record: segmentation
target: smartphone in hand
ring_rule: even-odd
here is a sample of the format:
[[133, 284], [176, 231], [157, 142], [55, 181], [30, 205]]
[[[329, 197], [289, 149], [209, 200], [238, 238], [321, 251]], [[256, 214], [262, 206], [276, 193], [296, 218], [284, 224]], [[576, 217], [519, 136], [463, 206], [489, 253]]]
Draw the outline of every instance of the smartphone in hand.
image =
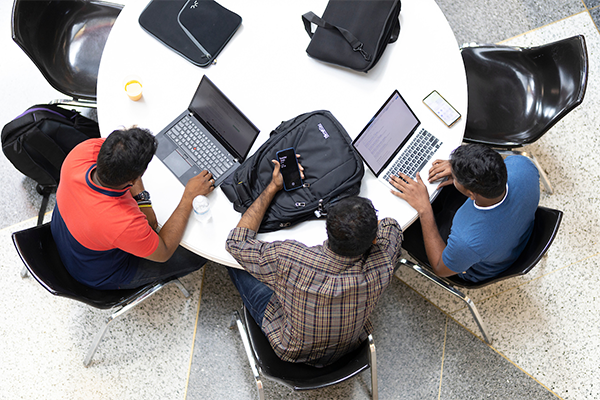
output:
[[280, 164], [280, 171], [282, 175], [284, 184], [284, 190], [289, 191], [300, 188], [303, 184], [297, 159], [294, 148], [290, 148], [281, 150], [276, 153], [277, 159]]

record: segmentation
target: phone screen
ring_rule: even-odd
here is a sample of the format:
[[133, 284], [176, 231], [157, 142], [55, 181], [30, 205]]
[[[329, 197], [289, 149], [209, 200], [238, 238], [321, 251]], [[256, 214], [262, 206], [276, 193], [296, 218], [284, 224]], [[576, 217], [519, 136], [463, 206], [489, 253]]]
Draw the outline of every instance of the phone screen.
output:
[[449, 127], [453, 125], [461, 116], [438, 92], [434, 90], [422, 101], [445, 123]]
[[276, 154], [280, 165], [280, 169], [284, 183], [284, 189], [287, 191], [293, 190], [302, 187], [302, 181], [298, 164], [295, 151], [293, 148], [288, 148], [277, 152]]

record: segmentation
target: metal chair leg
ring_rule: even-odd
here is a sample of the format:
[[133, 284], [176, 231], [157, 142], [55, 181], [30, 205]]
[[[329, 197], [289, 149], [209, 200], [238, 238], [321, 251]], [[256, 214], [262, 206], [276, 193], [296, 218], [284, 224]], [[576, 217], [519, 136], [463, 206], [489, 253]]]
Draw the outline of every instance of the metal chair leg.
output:
[[180, 290], [186, 299], [190, 297], [190, 293], [180, 281], [179, 279], [175, 279], [173, 282]]
[[521, 155], [526, 157], [530, 159], [534, 164], [538, 170], [540, 177], [540, 179], [545, 189], [548, 194], [553, 194], [553, 189], [551, 184], [545, 172], [533, 154], [527, 152], [514, 150], [496, 150], [499, 154], [504, 155]]
[[471, 299], [460, 291], [446, 282], [429, 270], [411, 262], [411, 261], [402, 258], [399, 262], [411, 268], [435, 283], [442, 288], [459, 298], [466, 303], [486, 343], [492, 345], [492, 339], [487, 334], [485, 325], [475, 305]]
[[230, 328], [233, 328], [234, 324], [237, 325], [238, 330], [240, 334], [251, 369], [254, 376], [255, 381], [259, 397], [260, 400], [264, 400], [264, 394], [262, 381], [260, 377], [251, 346], [249, 340], [249, 336], [241, 319], [240, 315], [238, 311], [234, 311]]
[[54, 99], [49, 102], [49, 104], [61, 105], [70, 106], [90, 108], [97, 108], [97, 105], [95, 101], [80, 99], [82, 100], [70, 99]]
[[107, 318], [104, 325], [96, 335], [87, 353], [83, 363], [85, 367], [88, 367], [99, 345], [106, 333], [110, 324], [115, 320], [119, 318], [141, 303], [146, 300], [161, 289], [169, 284], [174, 283], [182, 290], [183, 294], [189, 296], [189, 293], [177, 278], [168, 282], [155, 285], [143, 292], [133, 301], [119, 308]]
[[369, 361], [371, 372], [371, 383], [372, 387], [371, 394], [373, 400], [378, 400], [378, 394], [377, 373], [377, 369], [376, 350], [374, 342], [372, 335], [368, 335], [369, 345]]

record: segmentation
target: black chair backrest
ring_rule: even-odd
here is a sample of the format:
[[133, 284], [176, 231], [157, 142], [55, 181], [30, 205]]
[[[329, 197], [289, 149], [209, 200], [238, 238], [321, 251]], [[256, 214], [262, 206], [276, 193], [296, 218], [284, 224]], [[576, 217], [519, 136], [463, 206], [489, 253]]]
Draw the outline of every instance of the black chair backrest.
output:
[[588, 69], [588, 58], [584, 37], [580, 35], [537, 47], [525, 48], [489, 45], [462, 48], [462, 55], [467, 75], [469, 106], [465, 136], [465, 140], [501, 147], [511, 148], [536, 141], [557, 122], [583, 101], [587, 83]]
[[46, 223], [32, 228], [13, 233], [12, 237], [17, 251], [31, 275], [47, 290], [52, 294], [80, 301], [97, 308], [106, 309], [121, 304], [141, 289], [125, 290], [100, 290], [91, 288], [76, 281], [66, 270], [61, 260], [51, 232], [50, 223]]
[[121, 8], [113, 3], [105, 5], [83, 0], [41, 0], [37, 1], [23, 0], [15, 0], [12, 13], [12, 38], [29, 57], [52, 86], [59, 91], [77, 99], [96, 100], [96, 84], [101, 55], [107, 38]]
[[369, 367], [369, 344], [367, 339], [355, 350], [347, 354], [330, 365], [320, 368], [301, 363], [292, 363], [281, 360], [273, 350], [266, 336], [245, 307], [244, 308], [244, 319], [254, 354], [258, 364], [265, 375], [272, 379], [280, 382], [297, 390], [308, 390], [317, 389], [336, 384], [352, 377]]
[[506, 279], [517, 276], [526, 274], [537, 264], [547, 251], [552, 243], [558, 231], [561, 221], [563, 213], [559, 210], [538, 206], [535, 216], [533, 231], [527, 244], [518, 258], [507, 270], [495, 277], [475, 283], [466, 282], [455, 277], [456, 276], [445, 278], [451, 281], [453, 285], [469, 288], [478, 288]]

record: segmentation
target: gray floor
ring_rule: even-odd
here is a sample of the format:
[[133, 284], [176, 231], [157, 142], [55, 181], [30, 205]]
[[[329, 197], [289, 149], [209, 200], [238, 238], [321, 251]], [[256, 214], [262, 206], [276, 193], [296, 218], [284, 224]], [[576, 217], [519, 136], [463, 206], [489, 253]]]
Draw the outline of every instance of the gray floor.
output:
[[[478, 292], [470, 292], [494, 336], [494, 346], [485, 345], [465, 308], [408, 271], [400, 271], [380, 302], [373, 317], [378, 357], [380, 399], [600, 399], [598, 364], [600, 357], [600, 300], [596, 294], [600, 279], [596, 271], [600, 258], [598, 196], [600, 149], [596, 139], [600, 116], [599, 67], [597, 61], [600, 48], [600, 0], [437, 0], [454, 30], [458, 42], [504, 42], [517, 45], [536, 45], [580, 33], [586, 34], [590, 59], [590, 80], [584, 104], [570, 114], [532, 148], [548, 172], [557, 192], [551, 196], [542, 194], [541, 204], [566, 211], [561, 231], [547, 257], [526, 278], [512, 280]], [[0, 159], [0, 277], [0, 298], [3, 304], [0, 351], [3, 356], [3, 372], [0, 376], [0, 399], [29, 398], [60, 399], [256, 399], [254, 384], [237, 330], [228, 330], [232, 311], [242, 304], [223, 267], [212, 263], [183, 280], [193, 294], [189, 300], [180, 296], [176, 288], [168, 288], [112, 326], [88, 369], [80, 364], [98, 325], [107, 314], [68, 300], [52, 298], [31, 279], [22, 280], [18, 275], [21, 265], [10, 240], [10, 233], [34, 224], [41, 200], [32, 181], [22, 176], [2, 155]], [[5, 124], [30, 106], [64, 96], [53, 90], [9, 36], [11, 2], [3, 0], [0, 4], [0, 45], [4, 55], [0, 65], [0, 126]], [[367, 373], [329, 389], [298, 394], [277, 383], [265, 381], [266, 398], [331, 399], [367, 399], [370, 381]], [[568, 154], [568, 162], [558, 156]]]

